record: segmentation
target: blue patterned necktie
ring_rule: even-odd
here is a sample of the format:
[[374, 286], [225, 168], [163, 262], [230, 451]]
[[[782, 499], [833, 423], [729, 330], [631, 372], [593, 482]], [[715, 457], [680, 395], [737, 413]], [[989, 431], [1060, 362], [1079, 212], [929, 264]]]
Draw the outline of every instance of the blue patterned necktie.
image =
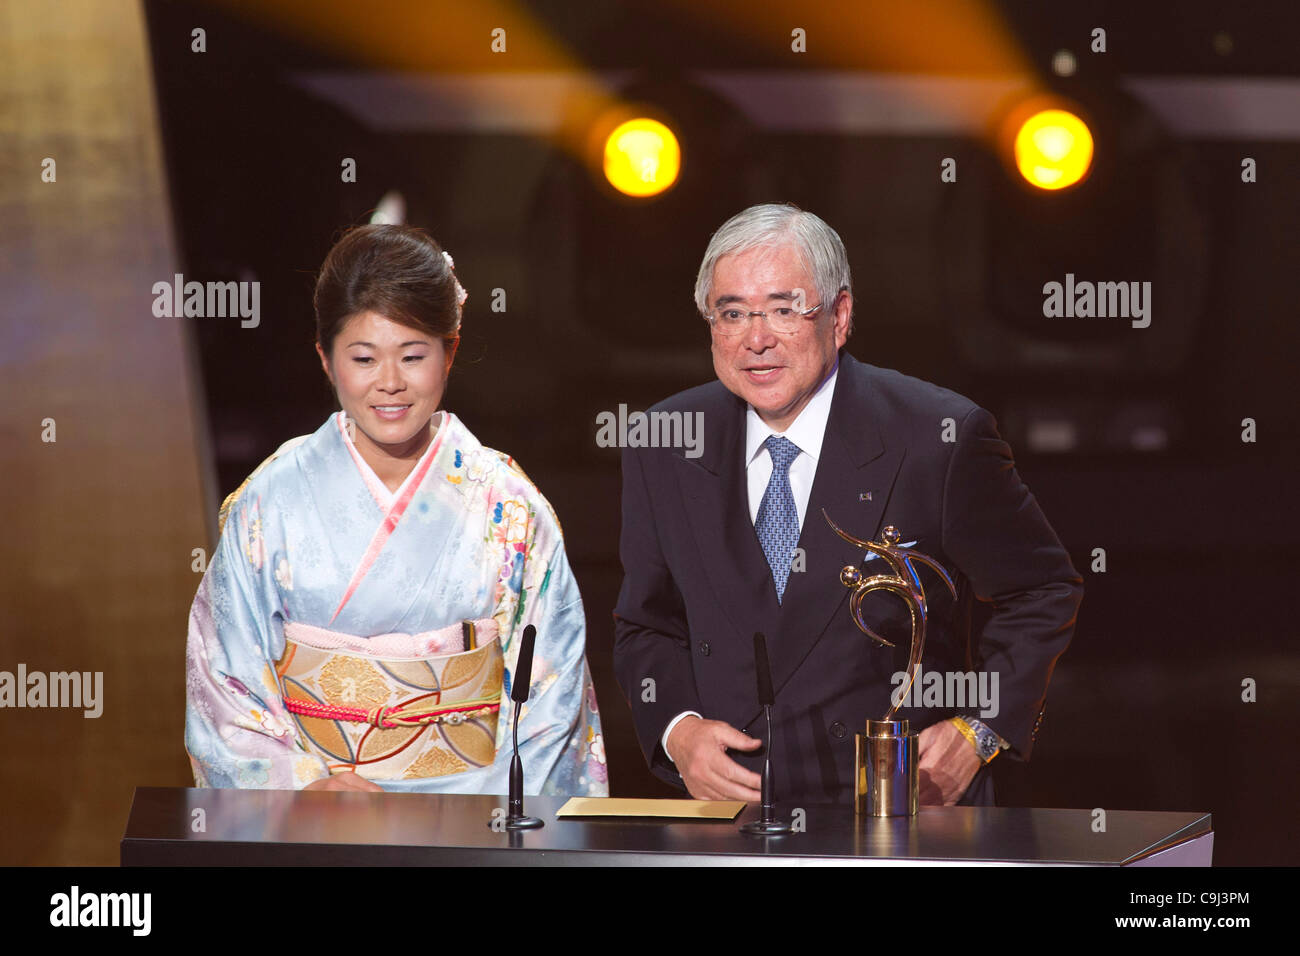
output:
[[778, 602], [781, 603], [788, 579], [793, 553], [799, 538], [798, 515], [788, 475], [789, 467], [801, 451], [793, 442], [779, 435], [770, 435], [765, 444], [773, 465], [772, 472], [758, 511], [755, 527], [762, 548], [773, 575]]

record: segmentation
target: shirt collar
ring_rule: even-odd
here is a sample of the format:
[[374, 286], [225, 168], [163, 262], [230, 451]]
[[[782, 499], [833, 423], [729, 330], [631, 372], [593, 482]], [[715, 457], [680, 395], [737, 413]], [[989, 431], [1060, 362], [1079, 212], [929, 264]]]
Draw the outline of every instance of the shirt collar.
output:
[[[782, 434], [816, 462], [819, 457], [830, 412], [838, 370], [838, 357], [835, 366], [791, 425]], [[747, 405], [746, 420], [746, 468], [763, 449], [768, 437], [777, 432], [762, 420], [752, 405]]]

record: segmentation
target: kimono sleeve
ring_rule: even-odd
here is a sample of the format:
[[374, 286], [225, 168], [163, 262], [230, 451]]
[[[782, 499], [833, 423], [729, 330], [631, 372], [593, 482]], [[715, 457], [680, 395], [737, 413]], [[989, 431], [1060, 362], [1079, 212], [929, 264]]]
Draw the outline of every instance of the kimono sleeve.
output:
[[[514, 709], [510, 698], [524, 629], [531, 623], [537, 631], [529, 696], [521, 711], [518, 735], [526, 793], [607, 797], [608, 779], [600, 717], [585, 653], [585, 613], [576, 581], [568, 562], [560, 527], [547, 501], [531, 487], [512, 500], [527, 509], [527, 529], [522, 540], [512, 546], [513, 553], [503, 571], [504, 584], [495, 614], [501, 629], [506, 670], [497, 739], [496, 767], [506, 770], [513, 752], [510, 734]], [[509, 521], [509, 506], [502, 516]]]
[[215, 555], [200, 584], [188, 619], [185, 741], [197, 786], [275, 789], [299, 789], [330, 774], [323, 759], [306, 751], [299, 740], [291, 716], [284, 709], [272, 662], [284, 642], [279, 630], [279, 600], [263, 534], [259, 496], [251, 488], [230, 508]]

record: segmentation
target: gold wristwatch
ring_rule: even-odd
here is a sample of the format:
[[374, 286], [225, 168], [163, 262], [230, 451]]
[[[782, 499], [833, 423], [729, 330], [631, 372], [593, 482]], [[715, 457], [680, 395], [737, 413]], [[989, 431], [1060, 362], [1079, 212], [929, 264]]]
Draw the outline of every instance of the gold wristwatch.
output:
[[982, 763], [987, 764], [1004, 748], [1010, 746], [989, 727], [973, 716], [957, 716], [949, 719], [973, 746]]

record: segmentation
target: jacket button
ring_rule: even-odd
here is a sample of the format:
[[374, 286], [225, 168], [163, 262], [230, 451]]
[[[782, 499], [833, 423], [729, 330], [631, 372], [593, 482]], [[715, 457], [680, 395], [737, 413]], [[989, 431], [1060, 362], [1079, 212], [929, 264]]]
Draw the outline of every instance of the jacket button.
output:
[[709, 656], [711, 652], [710, 645], [706, 642], [701, 642], [699, 646], [700, 653], [705, 657]]
[[843, 739], [847, 734], [847, 727], [841, 722], [837, 720], [832, 723], [829, 728], [830, 734], [837, 739]]

